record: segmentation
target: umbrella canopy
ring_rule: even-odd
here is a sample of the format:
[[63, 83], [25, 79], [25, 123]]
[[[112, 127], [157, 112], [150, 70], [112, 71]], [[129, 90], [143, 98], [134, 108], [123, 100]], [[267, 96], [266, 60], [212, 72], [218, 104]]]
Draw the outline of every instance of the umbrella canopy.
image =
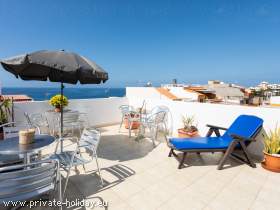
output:
[[75, 53], [62, 51], [53, 51], [41, 50], [43, 51], [38, 51], [28, 54], [21, 55], [3, 60], [0, 61], [4, 69], [5, 69], [16, 76], [24, 80], [35, 80], [44, 81], [49, 80], [53, 82], [61, 82], [65, 83], [76, 84], [78, 81], [82, 84], [98, 84], [107, 80], [108, 80], [108, 73], [103, 70], [102, 68], [92, 61], [86, 58]]
[[[61, 101], [63, 97], [63, 83], [77, 84], [78, 80], [81, 84], [98, 84], [104, 82], [108, 80], [108, 73], [106, 72], [94, 62], [86, 58], [75, 53], [62, 51], [53, 51], [41, 50], [43, 51], [38, 51], [28, 54], [16, 56], [11, 58], [0, 61], [4, 69], [13, 74], [18, 78], [19, 77], [24, 80], [33, 80], [57, 82], [61, 82]], [[63, 105], [61, 108], [61, 121], [60, 119], [61, 127], [60, 136], [62, 140], [63, 128]], [[63, 149], [63, 141], [61, 142], [61, 152]]]

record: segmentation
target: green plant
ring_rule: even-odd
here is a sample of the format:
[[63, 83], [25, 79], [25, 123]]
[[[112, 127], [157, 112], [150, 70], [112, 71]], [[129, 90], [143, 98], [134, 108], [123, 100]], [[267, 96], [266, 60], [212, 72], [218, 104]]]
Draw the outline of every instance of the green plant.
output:
[[195, 125], [194, 124], [195, 120], [194, 116], [189, 116], [185, 115], [187, 116], [182, 116], [182, 121], [184, 126], [184, 130], [187, 131], [197, 131], [197, 129]]
[[5, 99], [1, 102], [0, 103], [0, 124], [4, 124], [8, 122], [9, 118], [9, 117], [11, 114], [11, 109], [10, 111], [11, 104], [12, 104], [10, 99]]
[[63, 96], [63, 97], [59, 94], [58, 94], [54, 96], [49, 100], [49, 104], [55, 107], [59, 107], [63, 106], [64, 107], [68, 105], [68, 100], [66, 96]]
[[268, 135], [265, 135], [264, 140], [264, 151], [269, 154], [280, 154], [280, 129], [277, 125], [274, 130], [270, 130]]

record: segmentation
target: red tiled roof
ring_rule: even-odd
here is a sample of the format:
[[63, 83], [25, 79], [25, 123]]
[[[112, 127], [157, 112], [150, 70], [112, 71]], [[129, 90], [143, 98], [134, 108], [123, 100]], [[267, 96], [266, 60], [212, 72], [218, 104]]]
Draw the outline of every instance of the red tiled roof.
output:
[[166, 89], [162, 87], [158, 88], [155, 89], [161, 94], [172, 100], [178, 100], [179, 98], [170, 92]]
[[34, 100], [30, 97], [26, 95], [2, 95], [1, 97], [0, 95], [1, 99], [13, 99], [13, 101], [30, 101]]

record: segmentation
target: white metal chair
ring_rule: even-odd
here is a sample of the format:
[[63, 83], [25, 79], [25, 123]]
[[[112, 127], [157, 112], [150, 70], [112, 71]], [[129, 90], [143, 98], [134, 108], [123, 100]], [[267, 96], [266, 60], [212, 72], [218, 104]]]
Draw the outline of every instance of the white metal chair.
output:
[[128, 125], [129, 135], [129, 139], [131, 136], [131, 132], [133, 128], [133, 126], [135, 123], [139, 123], [139, 126], [141, 121], [140, 113], [134, 111], [130, 111], [130, 112], [126, 114], [125, 119], [126, 121], [127, 119]]
[[167, 125], [166, 127], [167, 110], [156, 110], [158, 111], [153, 113], [153, 112], [146, 117], [145, 118], [141, 118], [141, 131], [142, 129], [145, 134], [145, 128], [148, 128], [151, 134], [152, 142], [153, 140], [153, 144], [155, 147], [155, 140], [157, 140], [158, 132], [161, 126], [163, 127], [163, 130], [166, 130]]
[[[101, 184], [104, 185], [99, 166], [98, 161], [97, 151], [101, 136], [100, 132], [98, 130], [92, 129], [84, 129], [81, 136], [80, 140], [79, 141], [76, 137], [77, 143], [76, 150], [72, 151], [65, 151], [61, 153], [57, 154], [55, 151], [55, 154], [50, 157], [52, 158], [59, 159], [62, 168], [67, 172], [65, 185], [64, 187], [63, 194], [64, 196], [66, 190], [70, 173], [71, 168], [77, 166], [82, 165], [85, 171], [85, 164], [92, 162], [94, 158], [95, 159], [97, 167], [98, 172], [100, 177]], [[89, 158], [85, 159], [87, 158], [82, 157], [82, 152], [80, 152], [84, 149], [89, 155]]]
[[61, 188], [61, 182], [60, 175], [59, 164], [58, 160], [46, 160], [42, 161], [36, 162], [26, 165], [16, 165], [0, 168], [0, 207], [2, 206], [1, 210], [7, 202], [28, 201], [37, 198], [42, 195], [51, 193], [52, 192], [58, 191], [58, 200], [62, 203]]
[[[75, 136], [75, 131], [78, 131], [79, 136], [81, 136], [82, 130], [84, 126], [84, 121], [80, 120], [80, 113], [77, 111], [68, 111], [63, 114], [63, 136], [69, 136], [70, 133], [72, 135], [70, 136]], [[60, 115], [57, 120], [58, 126], [56, 127], [60, 128]]]
[[122, 126], [124, 121], [131, 111], [134, 111], [134, 108], [132, 106], [126, 105], [121, 105], [119, 108], [121, 111], [122, 116], [121, 121], [119, 128], [119, 133], [120, 131], [120, 130]]
[[[38, 130], [39, 134], [45, 133], [48, 134], [52, 134], [51, 130], [50, 132], [50, 127], [47, 120], [46, 116], [42, 115], [44, 114], [38, 113], [28, 114], [26, 111], [24, 114], [27, 121], [29, 127], [34, 128], [36, 128]], [[41, 132], [45, 130], [43, 129], [46, 129], [45, 132]]]

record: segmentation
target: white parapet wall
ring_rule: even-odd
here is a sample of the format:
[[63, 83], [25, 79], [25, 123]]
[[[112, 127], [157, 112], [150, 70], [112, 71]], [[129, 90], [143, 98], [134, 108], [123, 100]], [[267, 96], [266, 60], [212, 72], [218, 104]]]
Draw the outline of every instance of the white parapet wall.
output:
[[[72, 110], [76, 110], [83, 113], [86, 113], [88, 120], [90, 125], [95, 126], [109, 125], [119, 123], [121, 119], [121, 113], [118, 107], [124, 104], [128, 104], [127, 98], [123, 97], [109, 97], [111, 98], [89, 99], [77, 99], [69, 100], [69, 105], [67, 108]], [[24, 116], [24, 111], [30, 114], [35, 113], [46, 113], [46, 111], [54, 109], [53, 107], [48, 104], [48, 101], [34, 101], [30, 102], [21, 102], [15, 103], [15, 121], [20, 122], [25, 122], [26, 120]]]
[[[182, 116], [188, 115], [189, 116], [194, 116], [201, 136], [205, 136], [208, 130], [207, 126], [205, 125], [210, 124], [225, 127], [229, 127], [236, 117], [242, 114], [253, 115], [260, 117], [264, 120], [264, 129], [268, 131], [275, 128], [276, 125], [280, 123], [280, 108], [274, 107], [257, 107], [247, 106], [233, 105], [217, 104], [203, 103], [193, 102], [175, 101], [163, 99], [159, 99], [145, 98], [131, 93], [131, 97], [128, 97], [129, 104], [135, 107], [141, 107], [145, 99], [146, 109], [149, 110], [156, 106], [166, 106], [169, 108], [172, 118], [172, 122], [169, 122], [174, 136], [177, 134], [177, 129], [183, 127], [182, 120]], [[258, 143], [252, 146], [250, 150], [254, 155], [258, 156], [262, 155], [262, 151], [263, 147], [262, 142], [259, 141]], [[263, 138], [261, 135], [259, 138]]]
[[234, 105], [215, 104], [207, 103], [189, 102], [154, 99], [147, 99], [131, 97], [127, 100], [129, 100], [129, 104], [135, 107], [139, 107], [143, 104], [143, 100], [145, 100], [147, 110], [151, 110], [153, 107], [162, 105], [168, 107], [172, 115], [173, 120], [173, 127], [175, 130], [182, 127], [182, 116], [194, 116], [199, 128], [202, 135], [206, 134], [207, 131], [206, 124], [211, 124], [218, 125], [224, 127], [228, 127], [233, 121], [237, 117], [242, 114], [255, 115], [263, 119], [264, 121], [264, 126], [266, 130], [273, 129], [276, 125], [280, 123], [280, 108], [264, 107], [257, 107]]
[[172, 115], [173, 121], [173, 127], [176, 131], [176, 129], [182, 127], [182, 116], [188, 115], [189, 116], [194, 115], [202, 134], [205, 134], [207, 130], [205, 127], [206, 124], [210, 124], [219, 125], [225, 127], [229, 126], [236, 117], [242, 114], [256, 115], [264, 119], [264, 126], [267, 130], [275, 128], [278, 122], [280, 123], [280, 107], [262, 107], [246, 106], [236, 105], [222, 104], [202, 103], [196, 102], [174, 101], [167, 99], [163, 99], [148, 97], [147, 98], [142, 90], [140, 95], [138, 90], [134, 92], [134, 90], [129, 88], [130, 92], [127, 96], [129, 104], [135, 107], [141, 107], [145, 100], [147, 110], [150, 110], [156, 106], [162, 105], [167, 106], [170, 110]]

